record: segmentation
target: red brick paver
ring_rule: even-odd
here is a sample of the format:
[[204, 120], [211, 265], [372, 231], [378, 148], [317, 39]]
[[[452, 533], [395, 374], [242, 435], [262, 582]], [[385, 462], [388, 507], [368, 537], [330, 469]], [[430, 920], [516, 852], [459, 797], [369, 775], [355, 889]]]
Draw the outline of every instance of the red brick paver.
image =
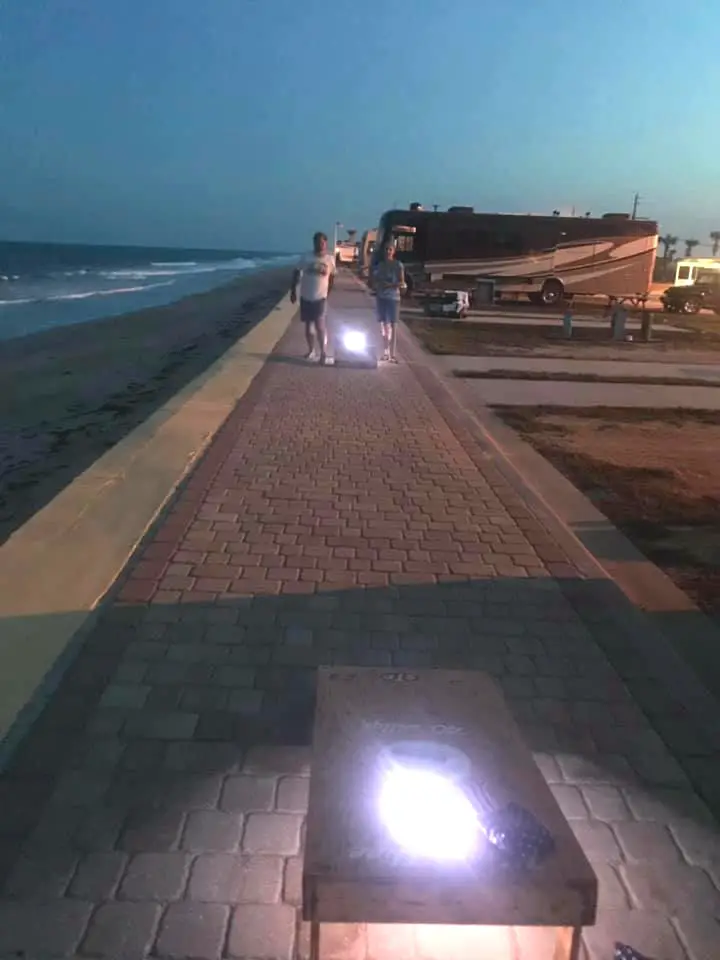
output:
[[[132, 563], [119, 590], [0, 780], [0, 958], [7, 956], [286, 958], [307, 951], [307, 933], [296, 925], [315, 667], [321, 663], [481, 668], [497, 677], [551, 787], [596, 868], [602, 885], [599, 923], [586, 937], [589, 958], [609, 960], [613, 940], [624, 940], [658, 960], [707, 960], [718, 955], [720, 903], [720, 839], [713, 818], [689, 785], [686, 756], [672, 757], [629, 691], [643, 686], [643, 665], [630, 661], [617, 614], [623, 609], [610, 584], [586, 581], [466, 423], [431, 387], [427, 372], [409, 364], [374, 371], [321, 369], [297, 363], [302, 332], [292, 329]], [[466, 948], [499, 959], [541, 957], [542, 937], [535, 930], [495, 931]], [[326, 957], [378, 956], [377, 931], [334, 931]], [[661, 725], [690, 720], [661, 686], [644, 683], [643, 707]], [[334, 297], [335, 322], [367, 321], [367, 297], [347, 280]], [[438, 953], [433, 930], [407, 939], [395, 931], [393, 958]], [[709, 764], [717, 744], [713, 741], [694, 758]]]

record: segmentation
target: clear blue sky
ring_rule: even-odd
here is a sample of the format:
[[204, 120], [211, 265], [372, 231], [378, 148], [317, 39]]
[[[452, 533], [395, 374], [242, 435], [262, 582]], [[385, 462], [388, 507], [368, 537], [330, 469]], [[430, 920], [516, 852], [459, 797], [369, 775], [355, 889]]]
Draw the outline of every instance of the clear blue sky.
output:
[[479, 209], [536, 212], [574, 206], [599, 212], [629, 209], [635, 189], [645, 198], [639, 211], [684, 237], [720, 228], [720, 125], [718, 121], [720, 10], [719, 0], [605, 0], [601, 4], [573, 0], [133, 0], [0, 0], [0, 238], [298, 249], [317, 227], [331, 230], [335, 219], [360, 230], [376, 224], [380, 211], [396, 203], [472, 204]]

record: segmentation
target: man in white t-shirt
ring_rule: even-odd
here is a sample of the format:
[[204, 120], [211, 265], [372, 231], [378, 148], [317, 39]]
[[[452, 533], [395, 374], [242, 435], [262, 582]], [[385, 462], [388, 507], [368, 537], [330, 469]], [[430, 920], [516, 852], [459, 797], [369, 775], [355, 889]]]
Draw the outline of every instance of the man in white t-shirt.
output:
[[308, 348], [306, 359], [313, 360], [316, 355], [316, 337], [319, 344], [321, 365], [326, 362], [327, 333], [326, 320], [327, 300], [333, 285], [336, 270], [334, 258], [327, 252], [328, 242], [325, 233], [317, 232], [313, 238], [313, 253], [303, 257], [293, 276], [290, 297], [292, 304], [297, 301], [297, 290], [300, 285], [300, 319], [304, 323]]

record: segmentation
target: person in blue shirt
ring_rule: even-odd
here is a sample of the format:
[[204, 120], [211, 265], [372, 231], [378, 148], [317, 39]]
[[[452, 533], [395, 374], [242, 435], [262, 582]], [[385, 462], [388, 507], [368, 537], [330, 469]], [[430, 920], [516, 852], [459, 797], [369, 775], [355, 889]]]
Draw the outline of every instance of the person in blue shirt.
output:
[[371, 279], [371, 287], [376, 297], [377, 318], [382, 330], [384, 349], [382, 360], [398, 363], [396, 351], [397, 324], [399, 319], [401, 296], [406, 288], [405, 275], [403, 265], [395, 257], [395, 246], [390, 242], [383, 250], [383, 258], [376, 263], [373, 269]]

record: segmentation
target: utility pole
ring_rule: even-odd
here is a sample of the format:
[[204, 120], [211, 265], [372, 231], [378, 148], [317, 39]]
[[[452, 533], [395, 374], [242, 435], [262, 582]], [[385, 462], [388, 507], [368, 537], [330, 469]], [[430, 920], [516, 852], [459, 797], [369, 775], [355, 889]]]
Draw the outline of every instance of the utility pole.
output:
[[631, 219], [633, 220], [637, 219], [637, 212], [639, 203], [641, 199], [640, 193], [636, 192], [633, 199], [633, 206]]
[[338, 237], [338, 233], [339, 229], [343, 228], [343, 224], [339, 221], [336, 221], [334, 225], [333, 257], [335, 257], [337, 252]]

